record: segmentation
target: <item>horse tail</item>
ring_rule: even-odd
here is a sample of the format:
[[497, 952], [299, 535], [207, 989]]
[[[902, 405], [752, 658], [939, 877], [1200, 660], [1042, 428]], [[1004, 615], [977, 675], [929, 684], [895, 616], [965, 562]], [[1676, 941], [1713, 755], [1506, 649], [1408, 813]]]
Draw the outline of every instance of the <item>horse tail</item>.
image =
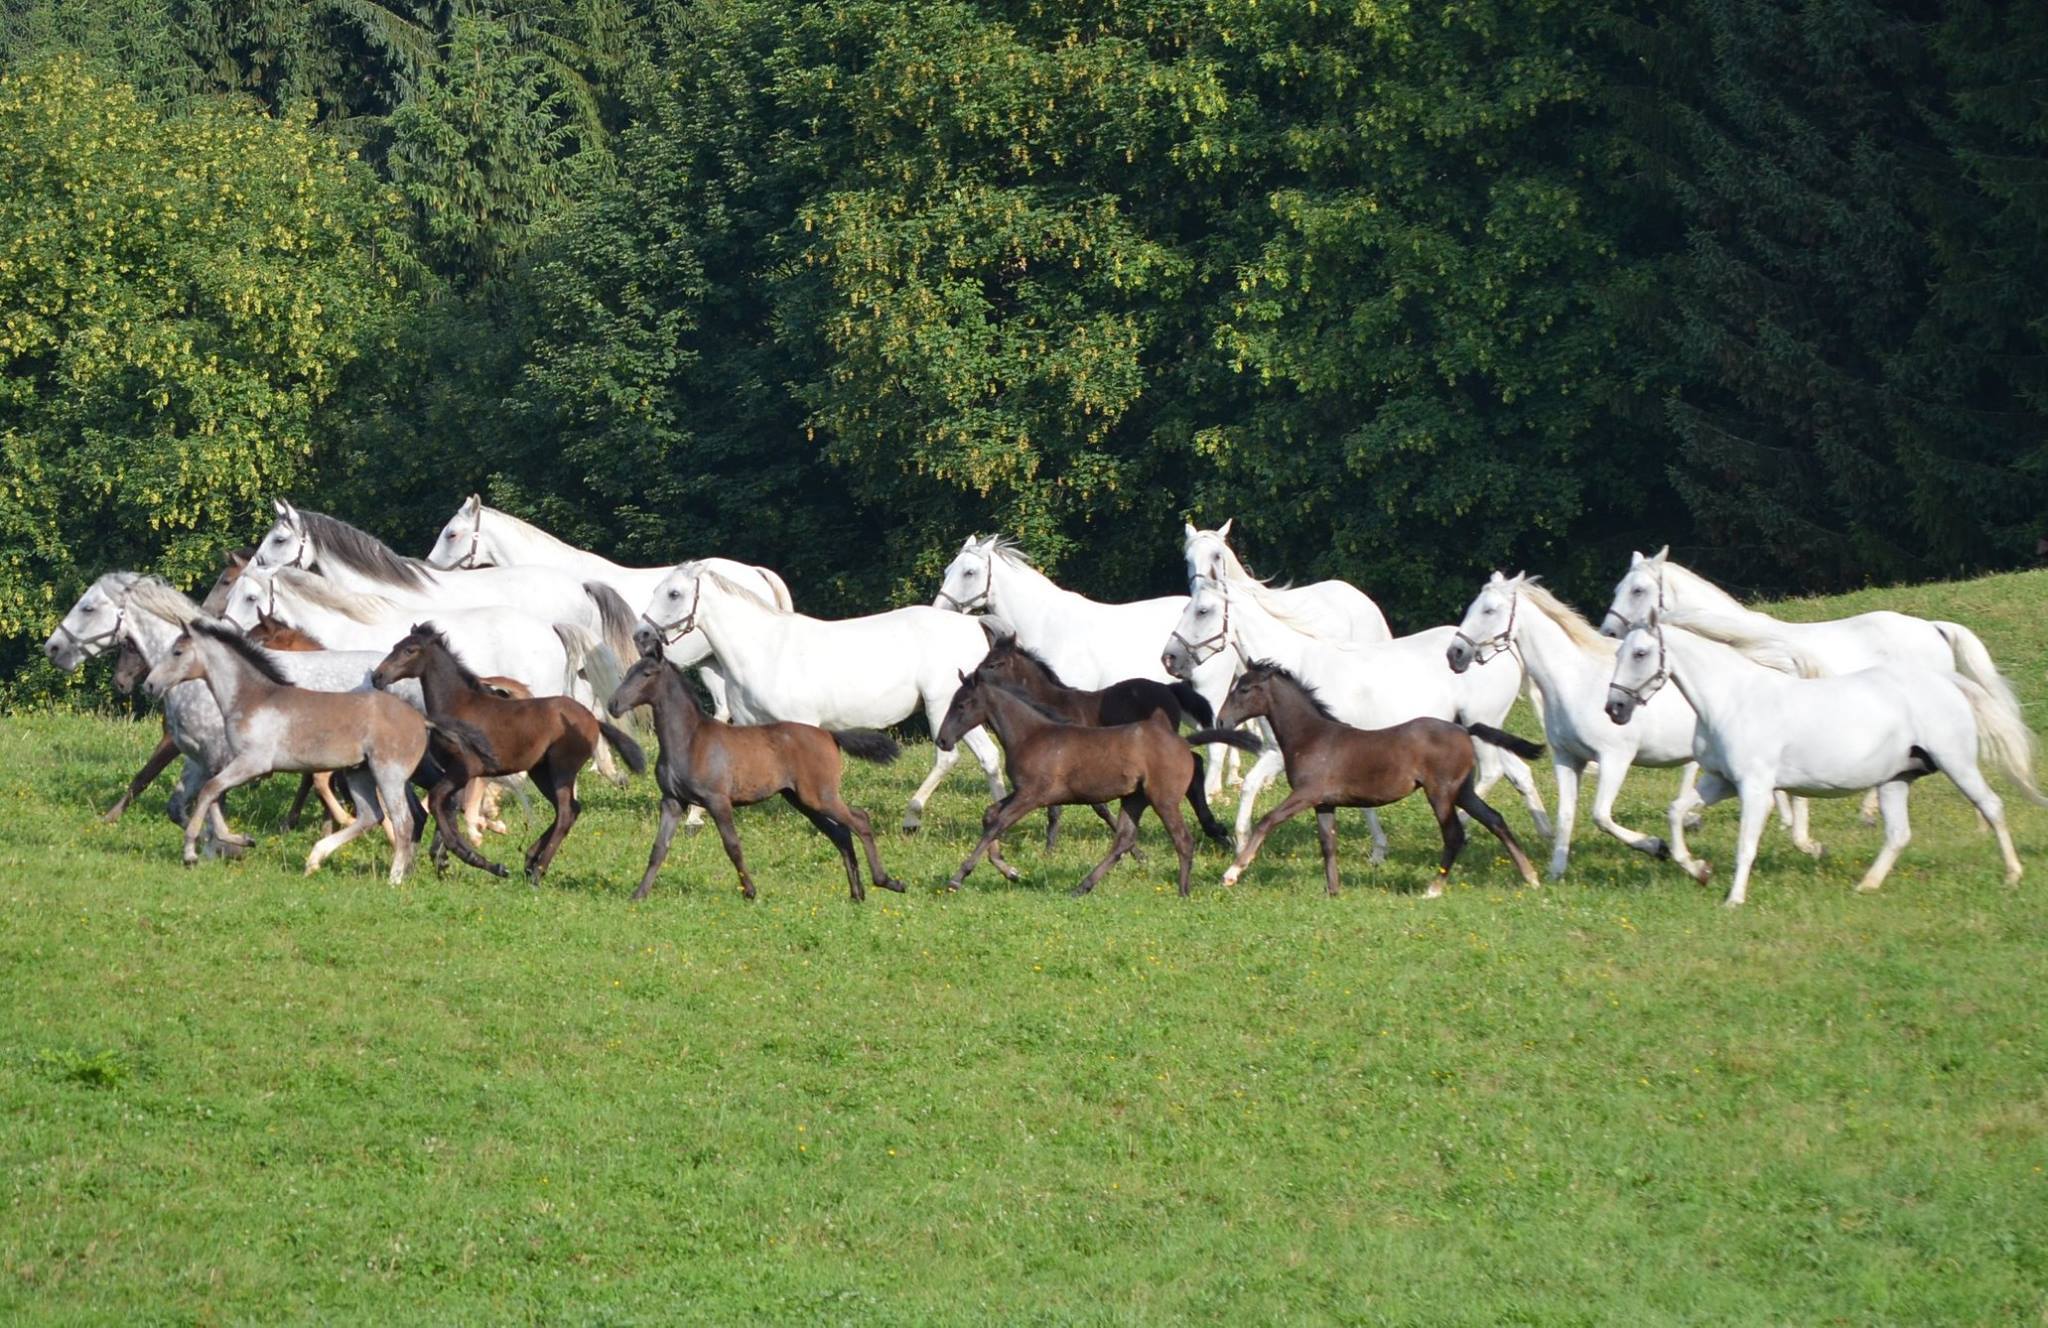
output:
[[579, 676], [589, 683], [594, 700], [593, 710], [601, 710], [623, 678], [618, 656], [610, 647], [587, 630], [574, 624], [558, 622], [552, 625], [565, 650], [566, 670], [562, 694], [577, 696], [575, 684]]
[[1969, 704], [1978, 734], [1981, 754], [2010, 778], [2034, 805], [2048, 806], [2048, 795], [2044, 795], [2035, 783], [2033, 775], [2033, 737], [2009, 688], [1998, 691], [1960, 674], [1955, 682]]
[[602, 719], [597, 719], [598, 726], [604, 737], [619, 754], [633, 773], [642, 774], [647, 769], [644, 751], [634, 739], [621, 729]]
[[1994, 696], [2017, 707], [2018, 701], [2010, 683], [1999, 670], [1981, 639], [1970, 629], [1960, 624], [1946, 621], [1933, 621], [1932, 625], [1950, 648], [1954, 668], [1957, 673], [1983, 687]]
[[429, 718], [425, 722], [430, 733], [437, 734], [450, 745], [465, 751], [486, 768], [496, 767], [498, 762], [488, 738], [480, 728], [466, 722], [449, 718], [435, 719]]
[[598, 613], [601, 638], [619, 660], [638, 656], [633, 634], [637, 625], [636, 615], [620, 594], [607, 583], [600, 581], [583, 582], [583, 591], [593, 601]]
[[1544, 746], [1521, 738], [1513, 734], [1482, 723], [1475, 723], [1462, 726], [1471, 737], [1508, 751], [1526, 760], [1538, 757], [1544, 752]]
[[1264, 752], [1263, 744], [1257, 737], [1237, 729], [1204, 728], [1187, 735], [1187, 742], [1192, 746], [1202, 746], [1214, 743], [1226, 744], [1256, 755]]
[[901, 754], [901, 745], [884, 733], [869, 729], [831, 730], [831, 736], [836, 744], [850, 755], [864, 761], [884, 765], [893, 763]]
[[1213, 725], [1214, 713], [1210, 703], [1190, 684], [1180, 680], [1169, 684], [1168, 689], [1179, 703], [1184, 713], [1193, 718], [1200, 726], [1207, 727]]

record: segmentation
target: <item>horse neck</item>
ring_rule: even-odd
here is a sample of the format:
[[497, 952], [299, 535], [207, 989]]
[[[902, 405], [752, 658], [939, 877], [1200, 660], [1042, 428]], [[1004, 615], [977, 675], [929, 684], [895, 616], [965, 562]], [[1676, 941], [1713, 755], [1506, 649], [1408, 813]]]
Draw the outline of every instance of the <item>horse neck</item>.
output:
[[482, 543], [492, 563], [499, 566], [540, 565], [574, 571], [589, 579], [600, 579], [641, 570], [625, 567], [596, 554], [576, 547], [550, 533], [495, 509], [485, 508], [482, 528]]
[[698, 582], [696, 626], [721, 662], [728, 663], [735, 672], [746, 674], [764, 658], [780, 652], [779, 639], [797, 615], [781, 614], [741, 593], [732, 592], [706, 577]]
[[418, 678], [428, 711], [444, 711], [452, 707], [460, 697], [473, 691], [469, 684], [465, 681], [455, 660], [445, 645], [429, 647], [423, 654], [423, 662]]
[[1041, 641], [1058, 634], [1061, 621], [1069, 618], [1074, 609], [1099, 607], [1098, 602], [1059, 586], [1038, 569], [1004, 558], [999, 554], [991, 556], [988, 610], [1014, 627], [1021, 641]]
[[1268, 702], [1266, 718], [1284, 751], [1291, 750], [1301, 743], [1334, 726], [1335, 722], [1320, 713], [1311, 701], [1294, 686], [1281, 683], [1267, 686]]
[[1255, 601], [1252, 596], [1231, 594], [1227, 601], [1235, 642], [1248, 658], [1270, 659], [1292, 670], [1298, 665], [1312, 638], [1276, 618]]
[[1612, 655], [1602, 661], [1575, 643], [1564, 628], [1540, 609], [1525, 601], [1518, 605], [1514, 637], [1525, 661], [1527, 670], [1548, 695], [1555, 689], [1556, 682], [1594, 673], [1611, 676], [1613, 669]]
[[223, 715], [228, 717], [230, 723], [249, 708], [260, 704], [280, 688], [231, 649], [196, 632], [191, 638], [195, 649], [199, 650], [206, 670], [205, 682]]
[[1009, 749], [1014, 742], [1022, 742], [1056, 722], [1037, 710], [1029, 701], [1001, 686], [983, 684], [987, 700], [986, 710], [990, 727], [994, 728], [1005, 749]]
[[692, 744], [705, 718], [695, 701], [688, 693], [682, 675], [674, 668], [665, 666], [660, 668], [654, 680], [651, 700], [657, 735], [664, 749], [685, 750]]
[[152, 666], [166, 654], [177, 637], [184, 629], [181, 625], [136, 608], [131, 602], [123, 622], [123, 635], [133, 642], [146, 661]]
[[1677, 686], [1696, 714], [1702, 716], [1734, 714], [1752, 706], [1757, 698], [1757, 686], [1787, 676], [1747, 659], [1734, 649], [1681, 630], [1667, 629], [1664, 634], [1666, 661], [1673, 685]]
[[[370, 637], [372, 625], [359, 622], [343, 612], [319, 604], [296, 593], [287, 585], [272, 583], [276, 586], [271, 602], [270, 616], [288, 628], [302, 632], [329, 647], [341, 649], [376, 648], [378, 642]], [[386, 634], [382, 644], [389, 645], [391, 640]]]
[[[1744, 606], [1730, 594], [1698, 574], [1677, 564], [1669, 564], [1666, 569], [1665, 592], [1670, 607], [1677, 609], [1690, 609], [1737, 615], [1750, 619], [1768, 617]], [[1679, 573], [1675, 577], [1669, 574], [1673, 571]]]

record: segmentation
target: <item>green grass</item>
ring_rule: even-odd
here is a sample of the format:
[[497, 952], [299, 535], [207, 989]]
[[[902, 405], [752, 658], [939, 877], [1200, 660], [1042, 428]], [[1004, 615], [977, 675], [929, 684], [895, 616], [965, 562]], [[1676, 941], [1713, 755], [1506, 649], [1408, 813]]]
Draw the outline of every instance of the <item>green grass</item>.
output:
[[[585, 784], [591, 810], [538, 893], [461, 868], [390, 889], [368, 840], [309, 880], [297, 874], [311, 835], [271, 833], [289, 791], [282, 780], [238, 796], [236, 819], [264, 836], [248, 859], [181, 870], [160, 787], [117, 828], [93, 819], [155, 740], [155, 723], [34, 713], [0, 723], [0, 1315], [9, 1320], [571, 1322], [2039, 1323], [2048, 1307], [2047, 814], [2014, 807], [2027, 882], [2002, 887], [1995, 850], [1945, 783], [1917, 786], [1914, 843], [1880, 896], [1849, 891], [1879, 843], [1846, 802], [1816, 809], [1829, 857], [1811, 863], [1770, 832], [1746, 911], [1590, 831], [1580, 834], [1570, 882], [1529, 892], [1478, 838], [1444, 900], [1422, 901], [1436, 836], [1417, 805], [1392, 816], [1393, 860], [1368, 870], [1359, 822], [1343, 817], [1347, 893], [1324, 900], [1311, 821], [1288, 826], [1236, 891], [1216, 887], [1224, 856], [1204, 850], [1192, 901], [1175, 899], [1163, 835], [1084, 901], [1065, 896], [1106, 838], [1082, 812], [1055, 856], [1016, 840], [1017, 887], [982, 869], [957, 898], [933, 892], [972, 842], [980, 784], [956, 773], [915, 840], [885, 836], [884, 859], [916, 888], [851, 907], [832, 851], [790, 812], [758, 808], [740, 822], [763, 898], [743, 903], [713, 835], [680, 839], [652, 900], [628, 904], [653, 831], [653, 786]], [[1858, 597], [1974, 624], [2038, 705], [2048, 573]], [[927, 750], [889, 771], [855, 767], [852, 796], [893, 826]], [[1625, 820], [1652, 824], [1673, 776], [1639, 772], [1623, 801]], [[1696, 842], [1726, 864], [1735, 818], [1717, 809]]]

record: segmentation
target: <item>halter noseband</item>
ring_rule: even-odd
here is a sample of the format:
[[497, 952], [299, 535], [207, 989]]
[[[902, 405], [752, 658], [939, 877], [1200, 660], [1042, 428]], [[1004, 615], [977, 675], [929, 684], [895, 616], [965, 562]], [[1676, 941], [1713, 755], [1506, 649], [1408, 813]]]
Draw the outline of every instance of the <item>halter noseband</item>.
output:
[[992, 596], [995, 555], [992, 548], [986, 556], [984, 587], [979, 595], [966, 601], [957, 599], [942, 588], [937, 594], [936, 598], [944, 600], [956, 611], [965, 614], [990, 606]]
[[665, 626], [656, 623], [644, 613], [641, 621], [654, 630], [665, 646], [672, 646], [695, 627], [701, 602], [701, 582], [699, 582], [689, 613], [674, 623]]
[[104, 631], [88, 637], [80, 636], [60, 620], [54, 632], [67, 638], [71, 644], [89, 658], [101, 652], [105, 645], [117, 638], [124, 624], [126, 608], [125, 602], [116, 602], [116, 613], [112, 625]]
[[[1664, 567], [1660, 564], [1658, 568], [1656, 580], [1658, 595], [1656, 609], [1660, 619], [1666, 605], [1666, 581]], [[1630, 627], [1628, 620], [1611, 606], [1602, 622], [1602, 629], [1605, 630], [1608, 618], [1618, 620], [1621, 634], [1625, 636]]]
[[1659, 649], [1657, 669], [1641, 683], [1633, 687], [1610, 681], [1609, 690], [1630, 698], [1637, 707], [1645, 705], [1671, 678], [1664, 627], [1660, 619], [1653, 627]]
[[[1230, 612], [1230, 599], [1227, 593], [1221, 596], [1223, 604], [1221, 625], [1215, 633], [1196, 642], [1191, 642], [1176, 628], [1170, 635], [1169, 641], [1178, 641], [1188, 656], [1191, 668], [1200, 666], [1221, 652], [1225, 645], [1231, 643]], [[1204, 647], [1215, 647], [1206, 654], [1201, 653]]]
[[1476, 641], [1466, 635], [1461, 628], [1454, 633], [1454, 640], [1463, 642], [1472, 653], [1474, 665], [1483, 665], [1502, 654], [1516, 652], [1513, 637], [1519, 602], [1519, 589], [1509, 592], [1510, 605], [1506, 625], [1498, 634], [1483, 641]]

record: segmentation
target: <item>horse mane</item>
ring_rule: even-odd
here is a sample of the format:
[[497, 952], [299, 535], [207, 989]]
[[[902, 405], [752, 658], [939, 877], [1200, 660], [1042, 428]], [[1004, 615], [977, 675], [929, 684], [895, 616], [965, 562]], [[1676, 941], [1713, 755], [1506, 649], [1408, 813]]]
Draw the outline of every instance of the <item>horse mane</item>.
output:
[[1049, 662], [1040, 654], [1021, 643], [1015, 635], [1004, 635], [991, 644], [988, 654], [993, 656], [1000, 652], [1008, 653], [1024, 660], [1037, 668], [1052, 685], [1064, 688], [1068, 686]]
[[141, 612], [181, 627], [187, 626], [202, 616], [201, 607], [162, 578], [151, 575], [117, 574], [133, 577], [126, 590], [126, 604]]
[[1322, 624], [1316, 621], [1311, 614], [1305, 613], [1276, 592], [1286, 589], [1248, 576], [1242, 580], [1219, 584], [1227, 595], [1233, 587], [1242, 586], [1255, 604], [1264, 612], [1291, 630], [1321, 640], [1334, 640], [1323, 633]]
[[1707, 612], [1744, 611], [1745, 607], [1733, 596], [1698, 573], [1666, 558], [1661, 565], [1668, 584], [1678, 585], [1708, 601]]
[[1525, 575], [1517, 579], [1517, 589], [1521, 597], [1564, 631], [1571, 643], [1586, 653], [1612, 658], [1618, 648], [1618, 641], [1601, 635], [1586, 618], [1540, 583], [1538, 577]]
[[1333, 722], [1341, 722], [1322, 699], [1317, 690], [1284, 666], [1272, 660], [1257, 660], [1249, 662], [1242, 676], [1243, 681], [1282, 681], [1289, 685], [1302, 696], [1320, 716]]
[[572, 552], [583, 552], [559, 537], [524, 519], [504, 510], [486, 505], [480, 507], [481, 513], [495, 520], [503, 521], [525, 535]]
[[390, 617], [397, 606], [390, 599], [374, 594], [346, 590], [324, 576], [294, 568], [278, 568], [270, 574], [290, 592], [316, 606], [340, 613], [358, 622], [374, 624]]
[[1666, 609], [1660, 620], [1666, 627], [1674, 627], [1729, 647], [1752, 662], [1776, 671], [1806, 678], [1826, 677], [1829, 671], [1823, 663], [1801, 650], [1771, 629], [1753, 627], [1754, 617], [1699, 610], [1675, 611]]
[[438, 627], [430, 621], [414, 624], [408, 636], [424, 644], [438, 645], [451, 661], [459, 677], [468, 689], [478, 691], [487, 690], [486, 684], [462, 659]]
[[785, 617], [794, 611], [762, 597], [760, 592], [743, 585], [717, 571], [697, 562], [682, 564], [682, 569], [690, 569], [697, 578], [709, 580], [722, 589], [750, 601], [771, 613]]
[[433, 572], [423, 561], [397, 554], [382, 542], [348, 523], [321, 513], [302, 510], [298, 514], [307, 532], [315, 541], [321, 558], [329, 557], [361, 574], [396, 586], [424, 590], [439, 584]]
[[987, 538], [990, 552], [1011, 566], [1033, 571], [1038, 570], [1024, 550], [1020, 542], [1011, 536], [998, 534], [976, 539]]
[[1184, 556], [1187, 549], [1195, 540], [1205, 536], [1213, 536], [1223, 551], [1225, 573], [1232, 579], [1254, 581], [1261, 580], [1252, 574], [1225, 537], [1215, 530], [1198, 530], [1184, 541]]
[[200, 634], [222, 645], [238, 656], [260, 675], [272, 683], [283, 686], [293, 686], [291, 679], [285, 676], [273, 660], [235, 628], [220, 621], [196, 616], [187, 625], [186, 631]]

